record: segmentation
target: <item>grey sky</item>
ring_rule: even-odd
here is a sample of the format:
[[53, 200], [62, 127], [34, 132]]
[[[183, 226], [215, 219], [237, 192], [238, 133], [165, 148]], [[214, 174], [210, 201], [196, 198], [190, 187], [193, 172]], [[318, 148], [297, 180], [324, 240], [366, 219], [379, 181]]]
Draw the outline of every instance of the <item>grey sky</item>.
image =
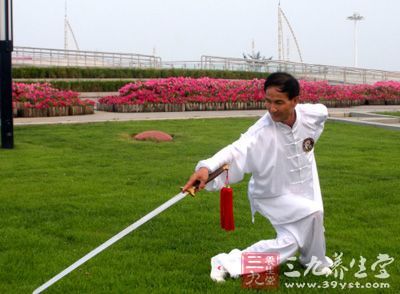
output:
[[[154, 46], [158, 55], [164, 60], [199, 60], [201, 55], [208, 55], [232, 57], [241, 57], [243, 52], [251, 52], [251, 43], [254, 38], [256, 50], [261, 52], [263, 56], [277, 58], [277, 0], [141, 0], [68, 0], [68, 16], [81, 50], [92, 50], [152, 54]], [[356, 11], [366, 18], [358, 26], [359, 53], [358, 62], [359, 67], [382, 69], [400, 71], [400, 0], [281, 0], [281, 5], [293, 28], [301, 48], [304, 62], [348, 66], [353, 66], [353, 22], [345, 19]], [[64, 48], [64, 0], [14, 0], [14, 37], [16, 46], [28, 46], [50, 48]], [[298, 61], [294, 43], [291, 41], [290, 50], [291, 60]]]

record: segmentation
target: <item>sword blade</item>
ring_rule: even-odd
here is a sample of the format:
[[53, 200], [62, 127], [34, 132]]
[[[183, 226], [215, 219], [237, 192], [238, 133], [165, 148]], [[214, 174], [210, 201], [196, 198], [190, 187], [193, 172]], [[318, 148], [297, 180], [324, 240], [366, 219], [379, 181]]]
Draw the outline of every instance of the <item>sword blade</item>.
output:
[[149, 213], [144, 216], [140, 219], [123, 230], [105, 242], [87, 254], [64, 270], [42, 285], [33, 291], [33, 294], [37, 294], [40, 293], [74, 270], [84, 263], [92, 258], [110, 246], [130, 233], [165, 210], [181, 200], [188, 195], [188, 192], [181, 192]]

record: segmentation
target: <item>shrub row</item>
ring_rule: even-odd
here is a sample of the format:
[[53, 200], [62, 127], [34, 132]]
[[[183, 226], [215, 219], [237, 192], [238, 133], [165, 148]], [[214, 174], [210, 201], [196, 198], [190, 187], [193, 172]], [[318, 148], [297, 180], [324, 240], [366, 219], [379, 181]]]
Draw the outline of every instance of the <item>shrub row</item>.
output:
[[54, 88], [47, 83], [36, 83], [32, 84], [18, 83], [13, 83], [12, 92], [13, 112], [14, 116], [19, 117], [55, 116], [71, 115], [90, 114], [94, 113], [94, 102], [89, 100], [84, 101], [78, 98], [78, 93], [71, 91], [63, 91]]
[[128, 68], [108, 68], [86, 67], [15, 67], [13, 70], [13, 78], [20, 79], [34, 79], [67, 78], [116, 78], [120, 79], [135, 78], [156, 78], [179, 77], [188, 77], [197, 78], [204, 77], [230, 79], [245, 79], [264, 78], [268, 75], [266, 73], [239, 71], [213, 70], [189, 69], [150, 69]]
[[[98, 109], [106, 111], [127, 112], [139, 112], [209, 110], [250, 109], [264, 108], [265, 94], [263, 90], [264, 80], [257, 79], [251, 80], [230, 80], [203, 78], [196, 79], [180, 77], [174, 78], [139, 81], [127, 84], [119, 90], [119, 95], [104, 97], [98, 100]], [[378, 82], [372, 85], [330, 85], [325, 81], [312, 82], [300, 80], [301, 88], [299, 100], [304, 103], [323, 103], [330, 107], [345, 107], [368, 104], [400, 104], [400, 83], [392, 81]]]

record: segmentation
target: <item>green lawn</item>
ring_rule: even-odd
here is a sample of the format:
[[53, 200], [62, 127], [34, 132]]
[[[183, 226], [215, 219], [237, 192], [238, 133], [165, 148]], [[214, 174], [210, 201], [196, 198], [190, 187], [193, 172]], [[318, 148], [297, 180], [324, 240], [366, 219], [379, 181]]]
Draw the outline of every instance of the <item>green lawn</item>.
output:
[[376, 112], [379, 114], [387, 115], [394, 116], [400, 116], [400, 112]]
[[[197, 161], [207, 157], [235, 139], [253, 123], [256, 119], [210, 119], [204, 120], [148, 121], [135, 122], [15, 127], [15, 150], [0, 150], [0, 216], [0, 293], [28, 293], [124, 228], [177, 193], [192, 171]], [[288, 289], [283, 282], [332, 282], [331, 287], [340, 282], [385, 282], [390, 284], [390, 289], [351, 290], [324, 289], [329, 292], [358, 293], [397, 293], [400, 288], [399, 244], [400, 178], [400, 132], [369, 127], [328, 122], [316, 149], [316, 153], [325, 207], [325, 223], [328, 255], [343, 251], [343, 265], [348, 268], [343, 279], [314, 277], [288, 278], [281, 274], [279, 293], [301, 293], [305, 290]], [[261, 239], [274, 238], [273, 228], [260, 215], [256, 215], [256, 223], [252, 225], [246, 193], [247, 185], [246, 181], [235, 185], [235, 219], [237, 230], [227, 233], [219, 228], [219, 194], [203, 192], [193, 199], [188, 197], [111, 247], [51, 287], [49, 293], [250, 293], [241, 288], [240, 280], [229, 280], [223, 284], [214, 284], [209, 278], [210, 256], [235, 248], [243, 248]], [[130, 135], [149, 129], [159, 129], [174, 135], [174, 143], [132, 142]], [[383, 281], [374, 277], [378, 270], [372, 271], [371, 266], [376, 260], [379, 253], [388, 254], [396, 260], [385, 268], [391, 276]], [[366, 257], [366, 279], [355, 278], [360, 256]], [[307, 293], [320, 293], [321, 289], [307, 289]], [[356, 262], [353, 268], [349, 268], [353, 257]], [[288, 272], [288, 267], [284, 265], [280, 270]], [[296, 270], [304, 271], [295, 262]]]

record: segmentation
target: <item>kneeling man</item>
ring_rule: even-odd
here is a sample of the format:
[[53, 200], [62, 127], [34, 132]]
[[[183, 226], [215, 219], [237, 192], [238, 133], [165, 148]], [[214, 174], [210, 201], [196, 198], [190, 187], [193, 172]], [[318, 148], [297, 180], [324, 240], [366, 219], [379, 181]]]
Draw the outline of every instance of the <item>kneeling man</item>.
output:
[[318, 270], [323, 274], [329, 274], [332, 262], [325, 254], [325, 243], [323, 221], [323, 206], [314, 153], [314, 147], [322, 132], [328, 115], [326, 107], [321, 104], [298, 104], [300, 89], [299, 82], [290, 74], [278, 72], [268, 76], [264, 85], [267, 113], [252, 126], [236, 141], [222, 149], [210, 158], [199, 162], [194, 173], [184, 187], [183, 191], [192, 186], [196, 180], [200, 181], [200, 189], [217, 190], [224, 186], [225, 179], [223, 174], [207, 184], [208, 174], [225, 164], [229, 164], [229, 182], [234, 183], [243, 179], [245, 173], [252, 173], [248, 188], [248, 196], [254, 222], [254, 213], [258, 212], [269, 220], [277, 232], [276, 239], [262, 240], [242, 250], [235, 249], [227, 253], [221, 253], [211, 258], [211, 278], [215, 281], [223, 281], [228, 274], [232, 277], [237, 277], [241, 274], [241, 256], [243, 252], [275, 252], [280, 253], [280, 263], [300, 252], [300, 261], [304, 266], [317, 259]]

